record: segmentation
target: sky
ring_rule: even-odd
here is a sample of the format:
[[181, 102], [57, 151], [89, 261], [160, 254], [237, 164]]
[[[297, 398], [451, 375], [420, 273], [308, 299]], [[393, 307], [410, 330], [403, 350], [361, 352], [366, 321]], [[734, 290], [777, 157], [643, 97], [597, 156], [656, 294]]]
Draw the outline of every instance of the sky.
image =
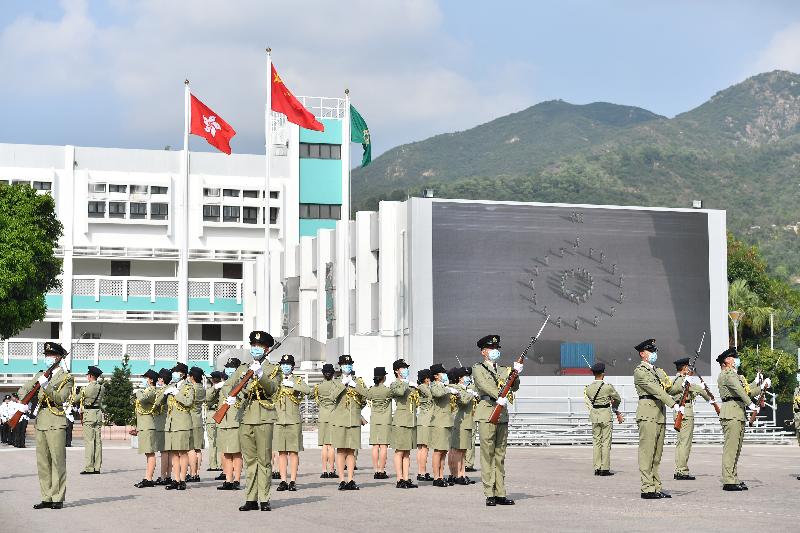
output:
[[[264, 153], [263, 110], [267, 80], [265, 47], [272, 47], [274, 64], [289, 89], [298, 95], [337, 97], [349, 87], [352, 100], [370, 127], [374, 156], [402, 143], [422, 140], [436, 134], [463, 130], [546, 100], [561, 99], [578, 104], [600, 101], [639, 106], [669, 117], [696, 107], [718, 91], [758, 73], [778, 69], [800, 72], [800, 1], [690, 0], [653, 1], [629, 0], [478, 1], [468, 0], [295, 0], [291, 2], [266, 0], [0, 0], [0, 100], [4, 127], [0, 129], [0, 142], [140, 148], [182, 147], [183, 79], [190, 78], [192, 91], [239, 132], [231, 144], [235, 153]], [[203, 140], [193, 140], [192, 150], [208, 150]]]

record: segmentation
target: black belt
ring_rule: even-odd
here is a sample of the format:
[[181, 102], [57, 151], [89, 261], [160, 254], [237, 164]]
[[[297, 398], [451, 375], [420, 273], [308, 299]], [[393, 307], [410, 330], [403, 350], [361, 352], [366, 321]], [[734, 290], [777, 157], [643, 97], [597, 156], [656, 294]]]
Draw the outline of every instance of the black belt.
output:
[[603, 405], [592, 405], [592, 407], [596, 409], [607, 408], [611, 406], [611, 404], [605, 404]]
[[729, 398], [723, 398], [721, 399], [724, 404], [724, 402], [733, 401], [741, 401], [740, 399], [732, 397], [727, 397]]
[[659, 401], [659, 399], [652, 395], [641, 395], [643, 396], [639, 396], [639, 400], [647, 399], [648, 400]]

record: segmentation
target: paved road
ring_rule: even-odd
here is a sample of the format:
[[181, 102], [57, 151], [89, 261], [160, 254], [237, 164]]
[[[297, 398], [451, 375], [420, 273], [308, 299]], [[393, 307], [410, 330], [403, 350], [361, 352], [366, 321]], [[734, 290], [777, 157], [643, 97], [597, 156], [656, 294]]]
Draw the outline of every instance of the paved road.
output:
[[509, 495], [517, 500], [516, 507], [486, 509], [480, 485], [442, 489], [427, 485], [415, 490], [398, 490], [392, 480], [374, 481], [367, 450], [362, 451], [357, 478], [361, 492], [337, 492], [334, 483], [321, 480], [315, 470], [319, 460], [318, 450], [303, 451], [298, 493], [273, 493], [273, 513], [238, 513], [242, 492], [217, 492], [205, 471], [201, 481], [182, 494], [157, 488], [136, 490], [132, 485], [141, 478], [142, 458], [131, 450], [109, 442], [104, 453], [104, 475], [81, 476], [83, 449], [79, 447], [68, 450], [68, 486], [66, 507], [61, 511], [31, 509], [39, 499], [34, 449], [0, 448], [0, 522], [4, 531], [41, 530], [60, 522], [62, 531], [146, 531], [165, 528], [174, 531], [240, 531], [257, 526], [259, 530], [328, 531], [408, 531], [419, 527], [483, 532], [500, 528], [507, 532], [550, 531], [672, 531], [682, 526], [689, 531], [709, 532], [739, 530], [798, 531], [800, 516], [796, 498], [800, 487], [800, 451], [794, 446], [745, 445], [739, 471], [752, 490], [744, 493], [721, 492], [719, 477], [721, 448], [717, 446], [696, 446], [690, 462], [698, 481], [681, 483], [672, 480], [674, 448], [666, 447], [661, 471], [666, 489], [675, 496], [670, 500], [648, 501], [640, 500], [635, 446], [618, 446], [612, 451], [612, 468], [618, 472], [614, 477], [602, 478], [591, 476], [591, 447], [512, 448], [507, 458]]

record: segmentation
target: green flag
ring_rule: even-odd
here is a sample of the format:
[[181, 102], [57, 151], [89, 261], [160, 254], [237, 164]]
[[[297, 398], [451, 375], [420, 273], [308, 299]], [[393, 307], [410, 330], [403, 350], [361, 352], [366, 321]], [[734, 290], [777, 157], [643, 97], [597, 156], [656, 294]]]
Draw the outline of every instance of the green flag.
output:
[[364, 167], [371, 162], [371, 142], [370, 133], [367, 125], [363, 118], [359, 113], [354, 106], [350, 105], [351, 121], [351, 142], [361, 143], [364, 150], [361, 167]]

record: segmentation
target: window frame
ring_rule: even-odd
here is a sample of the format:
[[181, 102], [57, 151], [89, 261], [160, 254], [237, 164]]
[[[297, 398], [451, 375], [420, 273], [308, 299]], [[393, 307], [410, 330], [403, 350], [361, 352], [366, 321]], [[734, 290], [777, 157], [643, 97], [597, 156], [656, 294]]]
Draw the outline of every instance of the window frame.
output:
[[[140, 220], [147, 219], [148, 215], [148, 202], [129, 202], [129, 219], [134, 220]], [[138, 212], [140, 206], [144, 206], [144, 213]], [[137, 212], [134, 212], [134, 206], [138, 206], [136, 208]]]
[[[203, 218], [204, 222], [220, 222], [221, 212], [220, 205], [216, 204], [203, 204]], [[207, 208], [212, 214], [207, 215]], [[214, 215], [214, 211], [217, 213]]]

